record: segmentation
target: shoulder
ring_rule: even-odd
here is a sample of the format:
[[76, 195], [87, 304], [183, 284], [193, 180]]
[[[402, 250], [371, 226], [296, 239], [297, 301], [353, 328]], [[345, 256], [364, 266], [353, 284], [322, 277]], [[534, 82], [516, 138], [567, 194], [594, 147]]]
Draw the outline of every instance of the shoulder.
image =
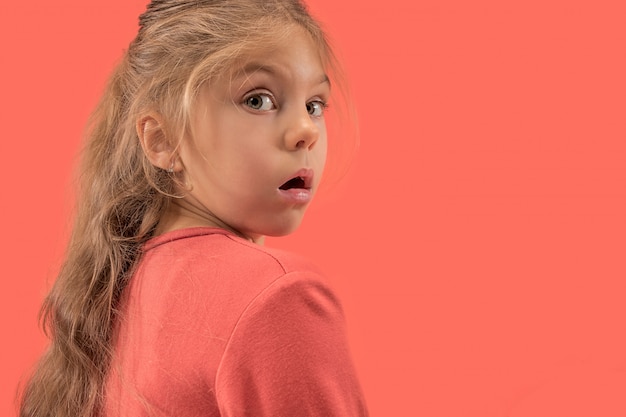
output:
[[303, 257], [289, 252], [259, 246], [220, 229], [204, 228], [197, 228], [176, 231], [157, 237], [146, 244], [142, 260], [136, 275], [138, 281], [160, 282], [154, 292], [166, 287], [176, 288], [179, 293], [189, 294], [187, 298], [210, 300], [227, 306], [234, 311], [242, 311], [270, 300], [274, 300], [286, 297], [309, 297], [313, 294], [331, 296], [330, 284], [324, 274], [314, 264]]

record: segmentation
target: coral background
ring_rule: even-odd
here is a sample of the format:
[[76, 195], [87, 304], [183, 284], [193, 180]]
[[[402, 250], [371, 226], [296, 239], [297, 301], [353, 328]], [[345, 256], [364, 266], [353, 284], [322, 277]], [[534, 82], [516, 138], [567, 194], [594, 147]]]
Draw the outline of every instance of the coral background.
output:
[[[311, 11], [324, 22], [345, 62], [360, 120], [360, 147], [348, 175], [313, 203], [300, 231], [284, 239], [268, 239], [267, 244], [307, 255], [327, 271], [344, 303], [354, 358], [373, 416], [460, 416], [483, 417], [626, 416], [626, 47], [625, 2], [617, 0], [474, 1], [452, 0], [391, 0], [384, 2], [348, 0], [309, 0]], [[0, 297], [0, 415], [14, 415], [14, 389], [44, 348], [45, 340], [37, 326], [37, 311], [63, 254], [72, 204], [72, 175], [83, 127], [116, 60], [136, 32], [136, 20], [147, 0], [3, 2], [0, 18], [0, 127], [3, 146], [1, 185], [2, 275]]]

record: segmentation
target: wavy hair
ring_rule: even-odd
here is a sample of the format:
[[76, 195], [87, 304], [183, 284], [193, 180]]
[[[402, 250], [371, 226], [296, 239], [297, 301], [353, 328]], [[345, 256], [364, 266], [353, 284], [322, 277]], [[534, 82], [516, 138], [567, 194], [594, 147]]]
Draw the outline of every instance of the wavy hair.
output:
[[141, 246], [155, 234], [156, 226], [178, 187], [176, 176], [152, 165], [144, 155], [136, 130], [137, 120], [150, 112], [158, 112], [163, 118], [167, 135], [179, 139], [189, 132], [191, 111], [196, 94], [202, 84], [225, 74], [250, 52], [269, 45], [281, 36], [287, 36], [294, 25], [304, 28], [318, 46], [320, 54], [331, 74], [338, 73], [335, 59], [322, 30], [298, 0], [153, 0], [139, 19], [138, 33], [110, 78], [102, 98], [91, 117], [81, 162], [76, 215], [65, 258], [54, 284], [44, 301], [40, 314], [42, 325], [51, 342], [20, 394], [20, 417], [92, 417], [100, 414], [106, 376], [111, 360], [114, 327], [122, 294], [141, 255]]

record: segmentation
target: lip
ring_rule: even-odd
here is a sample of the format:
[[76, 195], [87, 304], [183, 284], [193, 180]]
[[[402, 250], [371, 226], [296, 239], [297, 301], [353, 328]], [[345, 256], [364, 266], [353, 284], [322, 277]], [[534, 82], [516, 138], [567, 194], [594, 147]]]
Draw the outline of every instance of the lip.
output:
[[303, 168], [286, 178], [284, 180], [279, 187], [294, 178], [299, 177], [304, 181], [304, 185], [302, 188], [278, 189], [278, 190], [282, 197], [292, 203], [299, 204], [305, 204], [311, 201], [313, 195], [312, 190], [314, 175], [314, 171], [309, 168]]
[[[278, 188], [290, 180], [300, 176], [304, 182], [304, 186], [301, 188], [292, 188], [295, 189], [305, 189], [310, 191], [313, 185], [314, 173], [313, 169], [307, 168], [303, 168], [286, 178], [284, 180]], [[284, 191], [289, 191], [287, 190], [281, 190]]]

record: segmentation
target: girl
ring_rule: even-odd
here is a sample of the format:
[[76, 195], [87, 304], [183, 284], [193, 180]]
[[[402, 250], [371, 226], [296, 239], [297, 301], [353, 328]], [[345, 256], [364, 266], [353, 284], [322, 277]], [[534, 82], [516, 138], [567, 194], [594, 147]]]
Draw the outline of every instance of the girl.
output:
[[333, 68], [333, 55], [320, 28], [297, 0], [153, 0], [140, 18], [139, 32], [113, 76], [93, 118], [89, 139], [84, 153], [78, 214], [64, 265], [41, 311], [53, 342], [23, 392], [20, 416], [184, 416], [361, 416], [367, 414], [348, 351], [341, 307], [320, 273], [306, 261], [292, 255], [260, 246], [265, 235], [282, 236], [295, 230], [318, 187], [326, 155], [325, 107], [330, 95], [329, 71]]

